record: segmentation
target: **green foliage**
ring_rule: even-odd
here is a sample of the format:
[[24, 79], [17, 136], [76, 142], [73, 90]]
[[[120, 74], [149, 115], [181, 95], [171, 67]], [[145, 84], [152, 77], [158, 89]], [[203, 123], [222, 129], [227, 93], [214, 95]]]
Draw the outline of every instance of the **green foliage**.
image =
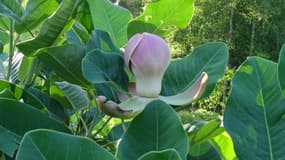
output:
[[132, 18], [131, 12], [119, 6], [113, 5], [110, 1], [106, 0], [88, 0], [89, 5], [93, 23], [94, 27], [94, 28], [107, 31], [111, 37], [113, 41], [113, 42], [117, 47], [121, 47], [125, 45], [128, 39], [127, 36], [127, 25], [128, 23]]
[[[112, 160], [116, 160], [113, 156], [93, 141], [89, 139], [84, 137], [74, 136], [51, 130], [45, 130], [42, 129], [38, 130], [34, 130], [30, 132], [26, 133], [21, 142], [17, 156], [15, 160], [43, 160], [48, 159], [59, 160], [66, 159], [73, 160], [78, 159], [93, 160], [97, 159]], [[45, 145], [48, 143], [50, 145]], [[88, 152], [84, 151], [88, 150]]]
[[[278, 57], [278, 53], [282, 45], [285, 41], [285, 36], [284, 21], [280, 20], [285, 14], [285, 4], [283, 0], [267, 1], [266, 0], [258, 1], [255, 5], [253, 1], [245, 0], [235, 1], [237, 0], [216, 1], [212, 0], [208, 1], [200, 0], [195, 0], [195, 12], [190, 25], [186, 28], [175, 32], [169, 39], [177, 56], [182, 55], [185, 53], [189, 53], [193, 48], [209, 41], [220, 41], [227, 42], [231, 55], [229, 65], [232, 67], [236, 67], [240, 64], [250, 55], [256, 55], [276, 61]], [[253, 23], [255, 23], [254, 32], [252, 31]], [[253, 36], [253, 43], [251, 43], [251, 39]], [[252, 53], [250, 53], [250, 48], [252, 47]]]
[[283, 45], [282, 50], [281, 48], [280, 54], [278, 66], [278, 75], [280, 86], [283, 94], [285, 94], [285, 83], [284, 79], [285, 79], [284, 75], [285, 63], [285, 45]]
[[25, 8], [25, 12], [24, 13], [22, 17], [21, 15], [21, 23], [16, 24], [15, 27], [16, 31], [19, 33], [28, 32], [26, 31], [32, 32], [30, 31], [34, 29], [39, 25], [40, 25], [42, 21], [43, 21], [51, 15], [57, 8], [59, 4], [56, 0], [51, 0], [47, 1], [43, 0], [29, 0]]
[[[208, 97], [197, 102], [199, 107], [208, 111], [212, 111], [221, 114], [223, 114], [224, 109], [227, 102], [228, 97], [228, 93], [230, 89], [230, 83], [234, 74], [235, 69], [227, 69], [225, 74], [222, 79], [219, 80], [216, 85], [214, 89]], [[194, 104], [195, 106], [195, 103]]]
[[68, 28], [71, 26], [71, 19], [76, 9], [79, 2], [79, 0], [74, 1], [70, 0], [63, 0], [63, 4], [59, 6], [59, 8], [51, 18], [45, 20], [45, 21], [41, 28], [38, 35], [34, 38], [24, 42], [17, 44], [17, 46], [20, 50], [24, 54], [27, 56], [34, 56], [36, 51], [41, 48], [48, 47], [52, 46], [58, 39], [66, 30]]
[[181, 160], [181, 158], [177, 152], [176, 150], [172, 149], [165, 149], [167, 150], [159, 151], [152, 151], [145, 154], [141, 156], [138, 160]]
[[277, 64], [273, 62], [257, 57], [249, 57], [241, 66], [235, 75], [232, 81], [232, 88], [227, 105], [225, 110], [224, 123], [226, 129], [232, 137], [237, 155], [242, 159], [283, 159], [285, 150], [279, 147], [282, 142], [282, 137], [284, 137], [284, 132], [280, 132], [284, 127], [283, 122], [284, 124], [285, 102], [285, 98], [282, 94], [278, 84], [277, 69]]
[[[284, 17], [284, 0], [270, 1], [231, 1], [197, 0], [195, 4], [196, 8], [192, 23], [190, 25], [194, 10], [194, 0], [139, 0], [131, 1], [121, 0], [119, 4], [140, 7], [132, 10], [136, 18], [133, 19], [130, 11], [107, 0], [49, 0], [0, 0], [0, 64], [0, 160], [16, 159], [20, 160], [41, 159], [62, 159], [159, 160], [231, 159], [284, 159], [283, 139], [284, 131], [283, 119], [285, 102], [284, 91], [284, 46], [280, 53], [278, 64], [258, 57], [249, 57], [239, 68], [233, 77], [235, 67], [249, 55], [257, 55], [277, 60], [277, 52], [284, 41], [284, 22], [280, 20]], [[176, 51], [162, 81], [162, 91], [160, 96], [152, 99], [135, 95], [133, 87], [134, 78], [124, 65], [123, 52], [129, 37], [137, 32], [151, 32], [164, 37], [172, 43], [171, 48]], [[172, 106], [158, 99], [164, 96], [174, 95], [177, 101], [182, 100], [176, 96], [188, 89], [204, 71], [209, 76], [202, 100], [192, 103], [192, 106]], [[105, 107], [119, 114], [131, 114], [135, 112], [136, 116], [126, 122], [122, 120], [116, 120], [105, 111]], [[211, 41], [223, 41], [229, 43], [217, 42], [205, 43]], [[126, 108], [121, 107], [127, 103], [131, 105]], [[188, 110], [176, 111], [172, 108], [179, 110], [187, 108]], [[145, 10], [141, 9], [145, 3]]]
[[[174, 31], [178, 28], [184, 28], [188, 25], [192, 18], [194, 10], [194, 1], [192, 0], [165, 0], [163, 1], [158, 1], [151, 3], [147, 4], [145, 9], [143, 13], [138, 17], [130, 22], [128, 26], [128, 37], [130, 37], [136, 33], [145, 32], [154, 33], [160, 35], [166, 35], [173, 31]], [[174, 3], [177, 5], [172, 5], [172, 3]]]
[[209, 78], [208, 78], [206, 90], [203, 96], [205, 97], [208, 96], [214, 87], [218, 79], [222, 77], [225, 71], [226, 64], [228, 59], [228, 53], [227, 46], [223, 43], [208, 43], [195, 48], [192, 54], [188, 56], [183, 59], [172, 61], [165, 74], [162, 83], [163, 83], [162, 90], [162, 95], [171, 95], [176, 94], [186, 89], [186, 87], [191, 85], [199, 77], [202, 72], [206, 72]]
[[[147, 152], [152, 151], [159, 151], [172, 148], [176, 150], [182, 159], [185, 159], [188, 149], [187, 137], [178, 117], [174, 110], [168, 105], [161, 101], [154, 101], [149, 103], [143, 112], [136, 117], [129, 126], [120, 143], [117, 155], [118, 159], [130, 160], [137, 159]], [[138, 144], [144, 144], [142, 145], [136, 145]], [[131, 148], [128, 146], [134, 146]], [[144, 132], [141, 131], [144, 130]]]
[[44, 49], [39, 50], [37, 57], [47, 66], [55, 71], [59, 76], [68, 81], [72, 83], [83, 85], [87, 85], [88, 83], [83, 77], [81, 69], [81, 62], [83, 58], [85, 55], [85, 49], [82, 47], [75, 44], [66, 44], [68, 45], [64, 45], [56, 47], [42, 48]]

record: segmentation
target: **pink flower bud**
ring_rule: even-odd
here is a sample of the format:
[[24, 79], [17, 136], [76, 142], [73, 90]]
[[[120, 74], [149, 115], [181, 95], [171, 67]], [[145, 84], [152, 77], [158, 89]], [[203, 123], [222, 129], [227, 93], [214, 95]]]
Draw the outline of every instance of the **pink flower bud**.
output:
[[139, 96], [150, 97], [158, 97], [161, 90], [161, 84], [162, 78], [167, 68], [170, 63], [170, 50], [167, 44], [163, 39], [156, 35], [148, 33], [143, 33], [141, 34], [137, 34], [132, 37], [129, 41], [125, 49], [125, 53], [124, 57], [125, 63], [129, 69], [134, 75], [136, 79], [136, 91]]

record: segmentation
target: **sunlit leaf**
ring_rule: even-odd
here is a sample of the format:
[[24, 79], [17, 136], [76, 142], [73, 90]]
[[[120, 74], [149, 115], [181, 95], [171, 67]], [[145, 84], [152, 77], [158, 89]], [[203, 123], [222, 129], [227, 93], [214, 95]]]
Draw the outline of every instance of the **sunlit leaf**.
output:
[[116, 46], [118, 47], [122, 47], [123, 45], [127, 43], [127, 27], [128, 23], [132, 18], [131, 12], [126, 9], [119, 6], [113, 4], [108, 0], [87, 0], [89, 4], [90, 10], [92, 17], [93, 24], [95, 29], [98, 29], [106, 31], [110, 34], [111, 38]]
[[17, 45], [21, 52], [27, 56], [34, 56], [36, 51], [41, 48], [53, 46], [51, 45], [55, 44], [58, 39], [63, 33], [65, 31], [69, 28], [71, 27], [72, 23], [71, 24], [71, 19], [78, 5], [79, 0], [63, 0], [61, 4], [57, 10], [53, 15], [53, 16], [46, 20], [42, 26], [39, 33], [35, 38], [22, 42], [18, 44]]
[[129, 23], [128, 30], [128, 37], [130, 37], [136, 33], [145, 32], [154, 33], [160, 35], [165, 35], [177, 29], [185, 28], [190, 22], [192, 18], [194, 11], [194, 0], [162, 0], [158, 1], [155, 1], [151, 3], [148, 4], [145, 9], [141, 16], [140, 16]]
[[[16, 31], [19, 33], [28, 32], [26, 31], [31, 30], [38, 26], [38, 25], [52, 14], [54, 13], [54, 12], [57, 8], [59, 4], [58, 3], [56, 0], [29, 0], [26, 6], [25, 11], [23, 14], [23, 16], [21, 18], [21, 23], [17, 23], [15, 26]], [[10, 1], [14, 1], [16, 0], [12, 0]]]

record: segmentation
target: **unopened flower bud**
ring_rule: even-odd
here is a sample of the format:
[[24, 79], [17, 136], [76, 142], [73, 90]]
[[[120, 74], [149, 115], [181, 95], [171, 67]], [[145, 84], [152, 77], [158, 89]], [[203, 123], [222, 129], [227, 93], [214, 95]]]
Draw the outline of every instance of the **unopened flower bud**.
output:
[[129, 41], [125, 49], [125, 53], [124, 57], [125, 63], [129, 69], [134, 75], [136, 79], [136, 91], [139, 96], [148, 97], [155, 98], [153, 97], [158, 97], [161, 90], [161, 86], [162, 78], [167, 68], [170, 63], [170, 50], [167, 44], [163, 39], [156, 35], [148, 33], [143, 33], [141, 34], [137, 34], [132, 37]]

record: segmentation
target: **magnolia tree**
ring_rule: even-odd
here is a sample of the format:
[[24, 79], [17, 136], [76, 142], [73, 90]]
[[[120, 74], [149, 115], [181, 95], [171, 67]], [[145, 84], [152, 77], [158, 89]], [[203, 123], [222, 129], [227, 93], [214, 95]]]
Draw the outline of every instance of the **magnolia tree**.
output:
[[283, 48], [280, 53], [280, 61], [276, 63], [256, 57], [250, 57], [241, 65], [234, 77], [230, 94], [223, 119], [215, 119], [209, 122], [199, 121], [184, 125], [175, 110], [181, 106], [189, 105], [194, 101], [205, 98], [211, 93], [219, 79], [223, 77], [227, 65], [228, 55], [227, 44], [220, 42], [207, 43], [196, 48], [184, 58], [171, 61], [171, 52], [163, 37], [177, 29], [186, 27], [192, 18], [194, 7], [194, 1], [168, 0], [154, 1], [148, 4], [141, 15], [134, 18], [129, 11], [106, 0], [55, 0], [43, 1], [29, 0], [25, 1], [9, 0], [0, 0], [0, 55], [1, 59], [0, 102], [0, 159], [35, 160], [44, 159], [53, 160], [72, 159], [129, 160], [158, 160], [233, 159], [284, 159], [283, 138], [283, 117], [285, 110], [284, 85], [285, 52]]

